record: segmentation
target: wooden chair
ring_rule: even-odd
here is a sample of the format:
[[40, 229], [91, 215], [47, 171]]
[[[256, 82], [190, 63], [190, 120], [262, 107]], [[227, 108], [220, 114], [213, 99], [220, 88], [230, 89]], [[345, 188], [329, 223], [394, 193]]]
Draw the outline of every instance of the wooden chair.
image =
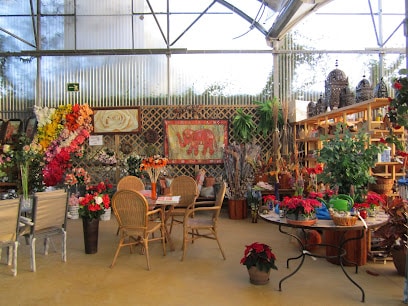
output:
[[[216, 240], [220, 250], [225, 261], [226, 258], [218, 238], [217, 229], [217, 223], [224, 199], [226, 190], [226, 184], [223, 182], [216, 196], [215, 205], [210, 207], [191, 207], [191, 209], [187, 209], [184, 216], [183, 225], [183, 251], [182, 260], [184, 260], [188, 242], [194, 243], [194, 241], [200, 238], [205, 238], [209, 239]], [[194, 214], [194, 219], [190, 217]]]
[[0, 204], [0, 258], [1, 256], [1, 251], [3, 247], [8, 249], [7, 258], [7, 264], [12, 266], [11, 269], [13, 276], [17, 276], [17, 255], [18, 243], [19, 221], [20, 210], [19, 199], [10, 199], [8, 200], [2, 200]]
[[187, 176], [178, 176], [173, 179], [170, 186], [170, 194], [173, 196], [181, 196], [180, 202], [176, 207], [169, 210], [166, 214], [166, 220], [170, 219], [170, 225], [169, 234], [171, 234], [172, 228], [174, 223], [182, 224], [183, 220], [186, 210], [186, 208], [195, 203], [198, 196], [199, 195], [198, 188], [196, 181], [191, 177]]
[[[120, 240], [111, 265], [111, 269], [115, 263], [121, 248], [124, 247], [129, 246], [132, 253], [134, 245], [142, 244], [146, 258], [148, 270], [150, 270], [149, 250], [148, 246], [149, 242], [158, 240], [162, 242], [163, 254], [166, 255], [164, 219], [163, 211], [160, 208], [149, 211], [149, 206], [147, 200], [142, 194], [137, 191], [129, 190], [119, 190], [114, 195], [112, 199], [112, 206], [113, 212], [119, 224], [119, 230]], [[160, 237], [148, 237], [156, 231], [160, 231], [161, 233]], [[155, 215], [160, 216], [159, 219], [151, 220], [150, 216]]]
[[[145, 185], [141, 179], [135, 176], [128, 175], [121, 178], [117, 184], [116, 190], [128, 190], [141, 191], [145, 189]], [[119, 233], [119, 227], [117, 230], [117, 236]]]
[[117, 190], [124, 190], [122, 189], [131, 190], [140, 191], [145, 189], [145, 186], [142, 180], [139, 178], [135, 176], [127, 175], [129, 176], [122, 177], [117, 184]]
[[49, 246], [52, 242], [49, 238], [57, 235], [61, 236], [61, 253], [62, 261], [66, 262], [66, 230], [68, 201], [68, 193], [64, 190], [55, 190], [57, 191], [39, 192], [35, 194], [33, 205], [32, 222], [29, 233], [24, 235], [29, 238], [28, 240], [30, 247], [30, 268], [34, 273], [36, 270], [36, 242], [37, 238], [44, 239], [44, 255], [48, 255]]

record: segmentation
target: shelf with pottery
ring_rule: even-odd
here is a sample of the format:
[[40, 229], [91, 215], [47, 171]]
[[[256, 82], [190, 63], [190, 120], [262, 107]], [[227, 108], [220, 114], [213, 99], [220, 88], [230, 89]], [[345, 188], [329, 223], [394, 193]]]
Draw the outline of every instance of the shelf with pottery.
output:
[[[389, 103], [388, 98], [375, 98], [369, 100], [327, 112], [299, 121], [294, 124], [294, 137], [298, 150], [301, 164], [307, 167], [314, 167], [317, 161], [314, 155], [315, 151], [321, 149], [323, 142], [320, 136], [324, 136], [330, 139], [331, 128], [338, 123], [345, 122], [352, 133], [363, 127], [363, 124], [367, 126], [367, 130], [370, 136], [370, 142], [380, 142], [381, 138], [385, 138], [389, 133], [381, 119], [380, 114], [385, 114]], [[380, 162], [376, 164], [376, 169], [380, 169], [384, 166], [384, 171], [376, 172], [372, 174], [379, 177], [389, 177], [394, 181], [405, 174], [397, 170], [402, 166], [397, 162], [392, 161], [388, 162]], [[404, 128], [393, 130], [394, 135], [400, 140], [404, 141]], [[396, 151], [395, 145], [390, 144], [390, 157], [394, 156]]]

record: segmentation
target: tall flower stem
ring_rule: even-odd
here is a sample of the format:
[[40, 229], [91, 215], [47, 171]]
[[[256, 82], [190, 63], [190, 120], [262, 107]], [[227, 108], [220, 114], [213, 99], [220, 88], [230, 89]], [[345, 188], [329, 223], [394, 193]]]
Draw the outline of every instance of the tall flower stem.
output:
[[30, 198], [29, 197], [28, 194], [28, 182], [29, 166], [29, 162], [27, 161], [25, 162], [20, 164], [21, 179], [22, 185], [23, 198], [26, 199]]

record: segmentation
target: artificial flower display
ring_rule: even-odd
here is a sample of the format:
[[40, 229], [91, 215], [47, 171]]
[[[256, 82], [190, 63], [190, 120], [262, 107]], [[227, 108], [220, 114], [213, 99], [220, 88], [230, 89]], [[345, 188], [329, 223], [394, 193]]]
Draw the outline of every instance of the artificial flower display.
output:
[[82, 146], [91, 133], [93, 129], [91, 116], [94, 112], [86, 105], [73, 104], [75, 105], [62, 105], [57, 108], [40, 107], [36, 106], [34, 110], [38, 121], [37, 132], [36, 136], [38, 143], [42, 146], [45, 156], [45, 165], [43, 169], [44, 180], [45, 186], [54, 186], [62, 182], [66, 170], [69, 169], [71, 157], [77, 152], [82, 150]]
[[140, 165], [140, 169], [141, 171], [145, 171], [149, 175], [150, 181], [154, 183], [157, 182], [159, 176], [162, 170], [164, 169], [168, 162], [168, 159], [160, 156], [161, 155], [153, 155], [155, 156], [144, 158], [142, 161]]

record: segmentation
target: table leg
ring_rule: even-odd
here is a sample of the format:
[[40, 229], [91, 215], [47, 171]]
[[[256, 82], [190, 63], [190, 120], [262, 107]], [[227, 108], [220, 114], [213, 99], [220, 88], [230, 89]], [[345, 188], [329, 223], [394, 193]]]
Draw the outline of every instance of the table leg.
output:
[[[346, 254], [346, 250], [344, 249], [344, 245], [348, 242], [352, 240], [361, 240], [364, 236], [364, 230], [361, 230], [361, 234], [357, 237], [353, 237], [348, 239], [342, 239], [337, 247], [336, 245], [324, 244], [323, 243], [314, 245], [314, 246], [329, 247], [335, 248], [337, 251], [337, 255], [324, 255], [314, 254], [308, 251], [307, 248], [308, 245], [305, 245], [299, 237], [289, 232], [282, 230], [283, 225], [279, 225], [279, 231], [284, 234], [285, 234], [294, 238], [298, 241], [301, 248], [301, 255], [287, 259], [287, 268], [289, 268], [289, 262], [301, 258], [300, 262], [293, 272], [281, 279], [279, 283], [279, 291], [282, 291], [282, 283], [287, 279], [291, 277], [299, 271], [303, 264], [306, 256], [309, 256], [313, 258], [337, 258], [340, 264], [341, 269], [346, 276], [355, 286], [359, 288], [362, 294], [362, 302], [365, 302], [365, 293], [361, 286], [355, 281], [349, 275], [344, 267], [343, 263], [345, 259], [344, 258]], [[359, 265], [355, 264], [356, 268], [356, 273], [358, 273], [358, 266]], [[302, 227], [301, 229], [303, 232], [304, 230]]]

